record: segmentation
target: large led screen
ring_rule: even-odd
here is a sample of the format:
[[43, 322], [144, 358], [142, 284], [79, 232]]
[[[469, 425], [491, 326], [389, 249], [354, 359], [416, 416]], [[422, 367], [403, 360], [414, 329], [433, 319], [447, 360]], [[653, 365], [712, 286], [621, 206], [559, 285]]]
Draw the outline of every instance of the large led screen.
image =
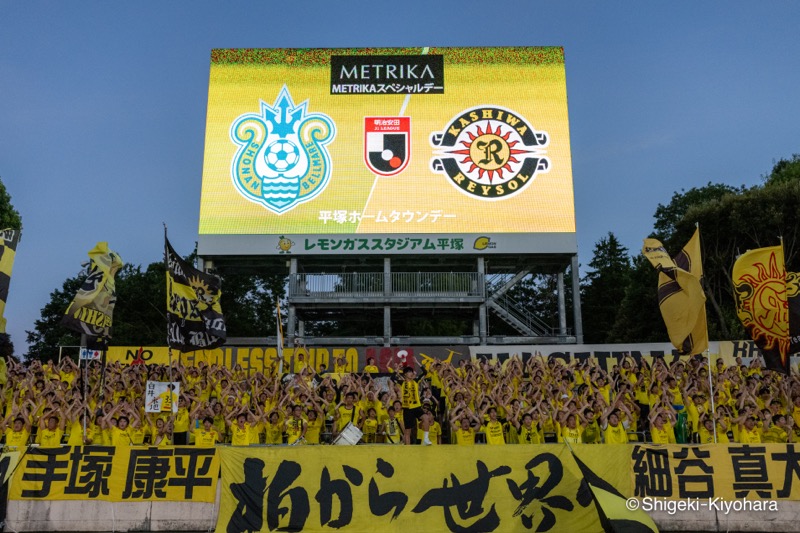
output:
[[[336, 236], [380, 236], [384, 241], [399, 236], [466, 236], [466, 249], [478, 249], [475, 238], [486, 237], [489, 243], [516, 236], [540, 234], [573, 249], [575, 226], [564, 57], [560, 47], [526, 47], [518, 48], [218, 49], [212, 51], [199, 229], [202, 252], [237, 251], [220, 245], [222, 236], [282, 236], [293, 245], [303, 238], [306, 250], [312, 254], [321, 240], [333, 243]], [[279, 247], [266, 246], [262, 253], [287, 252]]]

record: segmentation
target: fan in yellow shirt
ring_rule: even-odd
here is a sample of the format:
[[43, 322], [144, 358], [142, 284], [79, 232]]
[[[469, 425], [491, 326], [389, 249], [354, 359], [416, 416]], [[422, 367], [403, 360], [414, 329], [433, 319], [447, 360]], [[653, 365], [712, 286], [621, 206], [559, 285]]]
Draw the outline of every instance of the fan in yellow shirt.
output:
[[211, 447], [222, 440], [217, 430], [213, 425], [214, 421], [213, 417], [209, 416], [204, 416], [202, 423], [202, 427], [196, 428], [196, 424], [191, 424], [189, 429], [194, 436], [195, 446]]
[[532, 415], [529, 411], [523, 414], [521, 424], [518, 417], [514, 418], [512, 422], [517, 429], [519, 436], [518, 440], [519, 444], [541, 444], [543, 440], [538, 423], [534, 424]]
[[251, 425], [256, 421], [251, 413], [240, 412], [236, 417], [234, 422], [232, 414], [227, 417], [230, 426], [231, 440], [231, 444], [235, 446], [247, 446], [251, 444]]
[[23, 415], [17, 416], [16, 408], [14, 408], [11, 415], [2, 422], [2, 429], [5, 434], [5, 446], [13, 449], [22, 448], [27, 446], [30, 435], [31, 424]]
[[497, 419], [497, 411], [495, 407], [490, 407], [488, 410], [489, 421], [484, 425], [483, 429], [485, 433], [487, 445], [502, 445], [506, 444], [504, 436], [502, 423]]
[[665, 408], [655, 409], [650, 415], [650, 425], [651, 441], [656, 444], [667, 444], [676, 442], [674, 432], [669, 424], [666, 420], [672, 420], [672, 413]]
[[627, 444], [629, 441], [627, 432], [630, 424], [628, 421], [621, 421], [620, 416], [620, 408], [629, 413], [627, 407], [621, 402], [615, 402], [615, 404], [608, 408], [601, 416], [601, 427], [603, 434], [603, 439], [606, 444]]
[[61, 446], [64, 433], [65, 421], [63, 417], [59, 417], [57, 411], [50, 411], [39, 419], [39, 426], [36, 438], [37, 443], [43, 447], [57, 447]]

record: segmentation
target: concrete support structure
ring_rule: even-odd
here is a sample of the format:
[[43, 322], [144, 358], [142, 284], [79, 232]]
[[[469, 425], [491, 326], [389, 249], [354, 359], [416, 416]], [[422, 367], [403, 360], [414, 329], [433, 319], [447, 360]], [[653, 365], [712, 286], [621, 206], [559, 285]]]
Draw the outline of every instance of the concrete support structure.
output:
[[574, 332], [576, 339], [576, 343], [581, 344], [583, 343], [583, 335], [582, 322], [580, 290], [579, 267], [578, 257], [576, 253], [571, 259], [571, 272], [573, 293]]
[[559, 325], [559, 335], [564, 336], [567, 334], [567, 325], [566, 316], [565, 295], [564, 272], [560, 271], [557, 275], [558, 307]]

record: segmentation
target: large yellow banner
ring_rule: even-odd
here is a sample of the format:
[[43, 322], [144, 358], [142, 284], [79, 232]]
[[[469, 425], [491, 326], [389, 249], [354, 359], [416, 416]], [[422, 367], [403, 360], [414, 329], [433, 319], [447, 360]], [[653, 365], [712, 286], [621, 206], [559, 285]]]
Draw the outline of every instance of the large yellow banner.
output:
[[23, 456], [11, 482], [9, 498], [13, 500], [21, 499], [131, 501], [184, 501], [215, 502], [219, 470], [219, 459], [214, 448], [186, 447], [122, 447], [94, 446], [72, 447], [65, 446], [52, 448], [29, 447]]
[[[500, 450], [487, 446], [410, 447], [362, 446], [343, 448], [300, 447], [280, 448], [221, 448], [222, 486], [217, 532], [290, 530], [295, 531], [318, 531], [336, 529], [355, 531], [585, 531], [603, 531], [590, 492], [580, 484], [583, 477], [568, 447], [560, 445], [535, 446], [508, 446]], [[626, 486], [627, 469], [603, 470], [614, 486]], [[595, 462], [602, 462], [603, 448], [596, 446]]]
[[779, 499], [800, 500], [800, 455], [800, 445], [790, 444], [761, 444], [755, 445], [732, 444], [726, 445], [683, 446], [679, 445], [634, 445], [630, 454], [630, 474], [634, 497], [645, 498], [683, 499], [688, 498], [720, 498], [728, 501], [745, 498], [752, 500], [770, 500]]

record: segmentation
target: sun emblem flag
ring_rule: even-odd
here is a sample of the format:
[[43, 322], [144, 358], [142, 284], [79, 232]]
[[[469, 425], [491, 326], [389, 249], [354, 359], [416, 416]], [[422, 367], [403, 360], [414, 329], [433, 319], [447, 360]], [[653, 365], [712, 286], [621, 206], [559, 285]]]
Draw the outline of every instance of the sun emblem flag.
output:
[[327, 187], [331, 174], [331, 159], [326, 146], [336, 137], [335, 123], [325, 114], [307, 112], [308, 101], [295, 105], [288, 88], [284, 86], [272, 106], [262, 101], [260, 113], [250, 113], [239, 116], [231, 125], [230, 138], [239, 147], [232, 161], [231, 173], [234, 185], [241, 195], [277, 214], [281, 214], [317, 196]]

